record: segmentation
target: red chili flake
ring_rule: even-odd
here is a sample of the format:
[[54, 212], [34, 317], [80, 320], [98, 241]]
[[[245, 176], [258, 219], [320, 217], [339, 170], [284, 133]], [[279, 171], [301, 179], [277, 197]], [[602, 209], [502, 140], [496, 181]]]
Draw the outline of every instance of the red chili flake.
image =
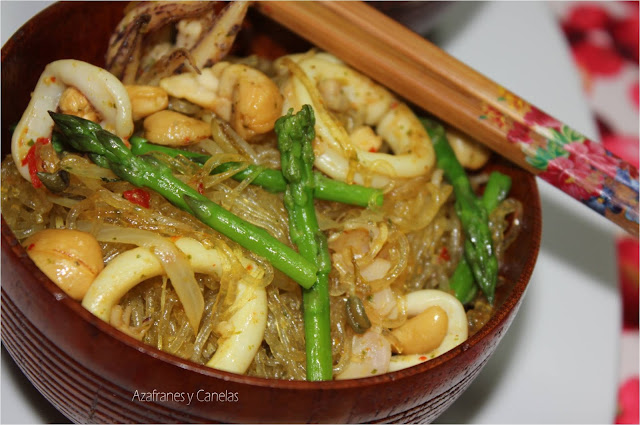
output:
[[249, 264], [250, 265], [247, 265], [246, 269], [249, 271], [253, 270], [253, 265]]
[[27, 251], [28, 251], [34, 248], [36, 246], [34, 245], [36, 244], [32, 243], [27, 247]]
[[369, 150], [370, 153], [376, 153], [377, 151], [378, 150], [374, 147], [371, 147]]
[[202, 182], [201, 182], [197, 185], [197, 189], [200, 194], [204, 194], [204, 186]]
[[42, 184], [38, 178], [36, 173], [38, 172], [36, 164], [35, 152], [36, 144], [32, 145], [27, 154], [22, 161], [22, 166], [27, 165], [31, 180], [32, 184], [36, 189], [42, 186]]
[[42, 187], [42, 183], [38, 177], [37, 173], [41, 167], [42, 162], [40, 158], [36, 156], [36, 150], [38, 145], [46, 145], [51, 141], [47, 138], [38, 138], [34, 144], [30, 148], [26, 156], [22, 160], [22, 166], [27, 165], [32, 184], [36, 188]]
[[419, 359], [421, 361], [426, 361], [427, 359], [427, 357], [425, 356], [420, 356]]
[[450, 260], [450, 256], [447, 247], [443, 246], [439, 255], [439, 258], [443, 260], [444, 261], [448, 261]]
[[150, 208], [150, 194], [146, 191], [142, 189], [134, 189], [123, 192], [123, 197], [129, 201], [133, 203], [141, 206], [145, 208]]
[[398, 107], [399, 106], [399, 102], [397, 101], [393, 101], [390, 105], [390, 109], [394, 109]]

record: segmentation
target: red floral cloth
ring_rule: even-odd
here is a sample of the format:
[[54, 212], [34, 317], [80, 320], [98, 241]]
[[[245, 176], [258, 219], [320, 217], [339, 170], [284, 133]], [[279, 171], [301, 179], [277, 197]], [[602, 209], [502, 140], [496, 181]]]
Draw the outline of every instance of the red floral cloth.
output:
[[[570, 45], [575, 63], [582, 75], [584, 89], [598, 126], [602, 146], [638, 168], [639, 160], [639, 1], [614, 1], [610, 2], [555, 2], [550, 4]], [[623, 326], [621, 338], [620, 382], [618, 396], [618, 409], [614, 423], [639, 424], [639, 402], [640, 394], [638, 346], [639, 342], [638, 320], [639, 284], [639, 247], [637, 239], [622, 233], [618, 236], [616, 246], [619, 284], [623, 309]]]

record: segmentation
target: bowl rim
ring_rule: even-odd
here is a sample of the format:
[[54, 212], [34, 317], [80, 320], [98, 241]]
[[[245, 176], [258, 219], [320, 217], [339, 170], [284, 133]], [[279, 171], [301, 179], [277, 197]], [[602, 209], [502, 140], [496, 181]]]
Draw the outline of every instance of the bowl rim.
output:
[[[290, 380], [265, 378], [238, 374], [211, 368], [163, 351], [142, 342], [124, 333], [93, 315], [78, 302], [68, 296], [40, 270], [30, 258], [5, 220], [4, 216], [1, 217], [2, 255], [6, 255], [5, 250], [12, 250], [20, 262], [29, 269], [35, 270], [36, 277], [43, 285], [52, 299], [71, 310], [87, 324], [96, 328], [100, 332], [124, 344], [128, 347], [179, 368], [204, 376], [240, 384], [273, 389], [301, 390], [346, 389], [381, 384], [423, 374], [439, 367], [479, 344], [487, 334], [491, 333], [502, 324], [523, 299], [536, 263], [541, 241], [541, 203], [536, 178], [529, 174], [524, 174], [530, 181], [531, 192], [528, 207], [534, 210], [532, 224], [531, 253], [522, 267], [521, 272], [510, 293], [497, 308], [487, 323], [467, 340], [445, 353], [434, 358], [408, 368], [363, 378], [325, 381]], [[47, 7], [33, 17], [12, 35], [2, 47], [1, 60], [2, 64], [10, 54], [18, 40], [24, 37], [24, 29], [33, 23], [36, 18], [52, 13], [53, 8], [60, 6], [61, 2], [56, 2]], [[491, 164], [506, 162], [497, 155], [493, 155]]]

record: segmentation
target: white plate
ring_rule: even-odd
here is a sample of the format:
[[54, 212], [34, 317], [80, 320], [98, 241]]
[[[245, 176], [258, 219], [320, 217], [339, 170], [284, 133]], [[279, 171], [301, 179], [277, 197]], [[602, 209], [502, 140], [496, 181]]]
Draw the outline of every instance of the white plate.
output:
[[[444, 423], [610, 423], [614, 420], [620, 328], [620, 314], [615, 265], [614, 238], [618, 230], [596, 214], [540, 181], [543, 210], [543, 236], [539, 259], [521, 310], [495, 353], [477, 379], [461, 397], [438, 421]], [[568, 48], [547, 4], [543, 2], [460, 2], [449, 8], [436, 27], [431, 37], [447, 51], [553, 116], [590, 137], [598, 136], [582, 93], [578, 74], [571, 61]], [[2, 365], [2, 422], [21, 423], [61, 422], [65, 420], [33, 388], [3, 350]], [[49, 2], [13, 2], [1, 1], [3, 44], [19, 26]]]

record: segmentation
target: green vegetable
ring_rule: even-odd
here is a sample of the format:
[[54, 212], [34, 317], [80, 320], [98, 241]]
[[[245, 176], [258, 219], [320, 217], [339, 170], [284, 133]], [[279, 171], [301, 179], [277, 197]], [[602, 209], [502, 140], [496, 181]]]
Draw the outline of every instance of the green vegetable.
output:
[[239, 162], [227, 162], [216, 167], [212, 170], [212, 174], [217, 174], [237, 169], [241, 170], [234, 174], [232, 178], [238, 181], [242, 181], [247, 178], [255, 176], [251, 183], [262, 187], [266, 190], [273, 193], [284, 192], [286, 188], [287, 183], [282, 173], [278, 170], [261, 167], [249, 164], [243, 167], [243, 164]]
[[136, 155], [144, 155], [153, 152], [161, 152], [173, 157], [180, 155], [184, 156], [197, 163], [203, 164], [211, 157], [208, 155], [199, 153], [165, 146], [149, 143], [145, 138], [134, 136], [129, 139], [131, 146], [131, 151]]
[[288, 183], [284, 197], [284, 203], [289, 215], [290, 236], [304, 258], [315, 263], [318, 268], [317, 280], [311, 288], [303, 290], [303, 311], [307, 359], [307, 380], [314, 381], [332, 379], [332, 346], [330, 330], [330, 302], [328, 286], [328, 277], [331, 267], [331, 261], [326, 238], [319, 228], [314, 205], [314, 188], [315, 182], [312, 169], [314, 162], [312, 142], [315, 137], [315, 118], [312, 107], [305, 105], [294, 116], [291, 109], [288, 114], [276, 120], [275, 129], [278, 139], [278, 146], [281, 153], [282, 174]]
[[64, 146], [61, 140], [60, 141], [61, 135], [57, 133], [53, 133], [51, 138], [51, 142], [54, 149], [56, 153], [60, 153], [64, 150]]
[[[453, 290], [456, 297], [464, 304], [473, 300], [477, 291], [477, 287], [474, 283], [473, 274], [469, 265], [464, 256], [458, 264], [449, 282], [449, 286]], [[494, 170], [490, 175], [481, 199], [486, 210], [490, 213], [496, 208], [501, 201], [505, 199], [509, 192], [511, 185], [511, 177]]]
[[346, 309], [348, 322], [356, 334], [363, 334], [372, 326], [367, 314], [362, 300], [356, 295], [352, 295], [347, 298], [347, 301], [345, 307]]
[[[358, 185], [353, 185], [331, 179], [320, 173], [314, 172], [314, 198], [322, 200], [333, 201], [365, 207], [372, 205], [382, 206], [383, 201], [383, 194], [381, 190]], [[280, 171], [272, 169], [263, 168], [253, 165], [249, 165], [244, 169], [237, 172], [233, 177], [236, 181], [241, 181], [259, 172], [252, 181], [252, 184], [260, 186], [271, 192], [284, 192], [287, 184], [286, 180]], [[132, 137], [130, 140], [132, 152], [137, 155], [141, 155], [153, 152], [161, 152], [174, 157], [178, 155], [182, 155], [198, 163], [203, 164], [211, 157], [207, 155], [153, 144], [140, 137]], [[229, 162], [220, 165], [212, 170], [212, 173], [221, 173], [236, 168], [242, 167], [242, 163], [234, 162]]]
[[56, 172], [52, 173], [44, 172], [36, 172], [37, 176], [39, 179], [47, 189], [54, 193], [58, 193], [62, 192], [68, 188], [70, 180], [69, 179], [69, 173], [62, 169]]
[[192, 214], [209, 226], [245, 248], [262, 256], [272, 263], [274, 267], [280, 270], [304, 287], [310, 287], [316, 280], [317, 267], [290, 247], [277, 240], [265, 230], [243, 220], [210, 200], [188, 185], [175, 177], [167, 166], [152, 157], [136, 156], [127, 148], [120, 138], [104, 130], [96, 123], [74, 116], [49, 112], [58, 130], [65, 136], [63, 142], [77, 151], [84, 152], [97, 164], [110, 169], [119, 177], [138, 187], [145, 187], [156, 191], [176, 206]]
[[494, 252], [491, 234], [488, 223], [488, 214], [482, 201], [477, 198], [472, 190], [470, 182], [462, 166], [458, 161], [447, 139], [443, 126], [436, 122], [428, 119], [420, 119], [431, 138], [436, 155], [438, 168], [443, 169], [446, 178], [452, 184], [456, 199], [455, 206], [456, 212], [461, 221], [465, 236], [464, 249], [465, 255], [475, 279], [490, 303], [493, 303], [497, 278], [498, 262]]
[[483, 194], [482, 199], [483, 204], [486, 210], [490, 213], [498, 206], [498, 204], [506, 198], [510, 190], [512, 181], [510, 177], [497, 171], [493, 171], [490, 175]]
[[464, 305], [472, 301], [477, 293], [477, 286], [475, 283], [472, 271], [467, 260], [463, 257], [459, 261], [453, 274], [449, 281], [449, 286], [458, 300]]

